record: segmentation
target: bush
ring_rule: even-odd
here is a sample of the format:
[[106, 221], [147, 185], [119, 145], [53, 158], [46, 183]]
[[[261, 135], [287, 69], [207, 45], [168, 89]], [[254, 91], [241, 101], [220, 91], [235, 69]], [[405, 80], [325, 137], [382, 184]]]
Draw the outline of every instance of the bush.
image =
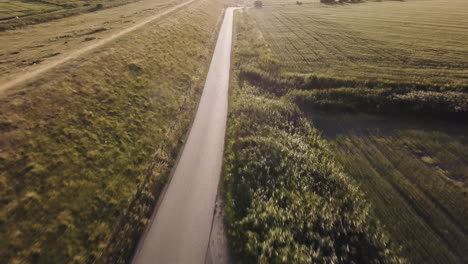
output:
[[423, 115], [459, 119], [467, 118], [468, 110], [468, 96], [464, 93], [454, 92], [414, 91], [397, 91], [387, 88], [374, 89], [364, 88], [334, 88], [336, 89], [314, 90], [291, 90], [286, 96], [287, 99], [295, 103], [302, 109], [306, 111], [317, 109], [340, 112], [361, 112], [387, 114], [404, 114]]
[[254, 3], [255, 8], [262, 8], [263, 6], [263, 5], [262, 1], [258, 0], [256, 0]]

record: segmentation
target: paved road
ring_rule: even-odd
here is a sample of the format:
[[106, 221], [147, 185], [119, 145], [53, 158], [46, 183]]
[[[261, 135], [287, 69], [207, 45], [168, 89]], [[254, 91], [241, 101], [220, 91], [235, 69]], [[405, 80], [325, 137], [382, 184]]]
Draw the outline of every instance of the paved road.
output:
[[72, 52], [67, 56], [44, 65], [38, 69], [24, 73], [23, 75], [19, 77], [1, 84], [0, 85], [0, 93], [15, 86], [25, 83], [31, 82], [35, 78], [48, 71], [73, 59], [75, 59], [92, 50], [99, 48], [108, 43], [142, 27], [153, 21], [171, 13], [195, 1], [196, 0], [188, 0], [172, 7], [162, 12], [152, 16], [136, 24], [122, 30], [112, 35], [102, 39], [92, 44], [86, 46], [82, 48], [76, 50]]
[[188, 263], [193, 264], [204, 263], [208, 245], [223, 157], [224, 143], [228, 104], [228, 94], [233, 16], [233, 8], [227, 8], [222, 24], [197, 113], [187, 141], [168, 188], [147, 232], [140, 243], [132, 263], [139, 264], [160, 263], [165, 264]]

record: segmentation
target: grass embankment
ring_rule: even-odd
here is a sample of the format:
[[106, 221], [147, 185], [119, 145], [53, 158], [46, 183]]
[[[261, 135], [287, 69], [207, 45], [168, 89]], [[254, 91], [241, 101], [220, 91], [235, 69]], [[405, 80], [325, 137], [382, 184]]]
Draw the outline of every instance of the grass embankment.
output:
[[[0, 238], [0, 262], [45, 263], [90, 263], [104, 251], [103, 262], [124, 263], [128, 258], [153, 209], [155, 201], [176, 156], [194, 112], [208, 66], [223, 8], [221, 1], [203, 0], [198, 1], [162, 20], [157, 21], [98, 51], [86, 56], [83, 60], [46, 75], [33, 86], [16, 90], [0, 99]], [[134, 198], [138, 188], [140, 195]]]
[[0, 31], [8, 30], [28, 25], [41, 23], [63, 18], [84, 13], [92, 12], [108, 8], [110, 8], [141, 0], [91, 0], [87, 1], [71, 0], [35, 0], [29, 1], [7, 0], [2, 0], [0, 3]]
[[335, 162], [327, 144], [319, 135], [318, 131], [314, 129], [296, 105], [272, 94], [267, 84], [254, 84], [247, 79], [242, 77], [247, 69], [258, 68], [271, 75], [277, 75], [279, 70], [259, 32], [243, 12], [235, 16], [235, 39], [231, 97], [229, 115], [225, 166], [226, 216], [231, 243], [239, 262], [244, 263], [328, 263], [332, 262], [347, 263], [398, 263], [402, 261], [394, 252], [392, 246], [379, 227], [369, 216], [369, 206], [351, 178], [347, 176]]

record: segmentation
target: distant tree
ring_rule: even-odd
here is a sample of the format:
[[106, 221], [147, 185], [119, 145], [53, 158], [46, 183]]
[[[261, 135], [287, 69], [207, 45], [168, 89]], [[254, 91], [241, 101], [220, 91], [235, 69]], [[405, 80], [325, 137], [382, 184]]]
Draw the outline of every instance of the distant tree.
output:
[[262, 1], [258, 0], [257, 0], [254, 2], [254, 6], [257, 8], [262, 8], [263, 6], [263, 5]]

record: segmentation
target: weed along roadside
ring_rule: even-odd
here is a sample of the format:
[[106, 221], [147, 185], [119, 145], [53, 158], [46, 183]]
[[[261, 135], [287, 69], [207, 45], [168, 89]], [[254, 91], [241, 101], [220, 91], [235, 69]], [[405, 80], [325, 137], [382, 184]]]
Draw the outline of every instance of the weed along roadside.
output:
[[[0, 109], [1, 187], [2, 207], [1, 222], [0, 263], [16, 261], [23, 263], [124, 263], [128, 261], [150, 216], [156, 200], [176, 157], [194, 113], [201, 93], [216, 39], [224, 3], [216, 0], [198, 0], [165, 18], [151, 23], [86, 57], [86, 62], [58, 69], [50, 73], [54, 78], [36, 83], [34, 87], [18, 88], [1, 97]], [[139, 198], [133, 198], [138, 189]]]

